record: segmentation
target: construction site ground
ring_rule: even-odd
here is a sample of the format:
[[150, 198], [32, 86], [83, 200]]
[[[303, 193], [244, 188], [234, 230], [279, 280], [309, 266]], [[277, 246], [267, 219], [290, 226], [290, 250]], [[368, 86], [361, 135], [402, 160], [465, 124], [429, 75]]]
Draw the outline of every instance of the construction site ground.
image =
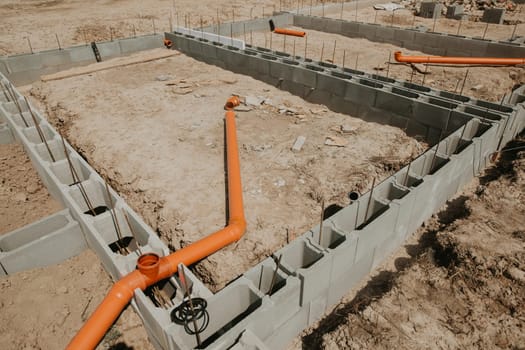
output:
[[[379, 182], [425, 150], [426, 143], [407, 136], [402, 130], [339, 114], [249, 77], [238, 75], [176, 53], [173, 57], [57, 80], [39, 82], [20, 88], [63, 135], [173, 249], [179, 249], [225, 225], [225, 204], [223, 103], [232, 92], [250, 98], [237, 114], [237, 121], [248, 232], [241, 241], [196, 265], [195, 272], [209, 288], [215, 291], [295, 237], [318, 223], [323, 199], [328, 204], [346, 205], [348, 191], [366, 192], [375, 176]], [[297, 338], [291, 348], [385, 348], [524, 348], [525, 242], [525, 152], [508, 152], [422, 227], [407, 244], [339, 304], [332, 313]], [[178, 1], [174, 12], [172, 1], [158, 1], [158, 7], [138, 1], [94, 1], [88, 7], [77, 1], [0, 1], [0, 54], [27, 52], [26, 32], [35, 50], [56, 47], [55, 32], [64, 46], [121, 36], [150, 32], [154, 21], [158, 32], [179, 14], [191, 13], [196, 27], [200, 12], [206, 25], [214, 22], [219, 6], [221, 21], [232, 20], [234, 5], [236, 18], [261, 17], [263, 3], [267, 14], [280, 5], [278, 1], [230, 3]], [[19, 273], [0, 280], [0, 349], [62, 349], [106, 294], [111, 282], [92, 252], [88, 252], [51, 267]], [[429, 67], [425, 77], [406, 66], [386, 64], [390, 53], [398, 49], [408, 53], [420, 53], [360, 39], [350, 39], [338, 35], [309, 31], [307, 56], [341, 63], [345, 51], [345, 65], [357, 69], [425, 84], [451, 92], [460, 87], [467, 68]], [[20, 145], [4, 145], [0, 147], [1, 185], [0, 233], [6, 233], [62, 209], [46, 192]], [[498, 101], [516, 84], [525, 83], [524, 68], [470, 68], [462, 93], [486, 100]], [[128, 307], [98, 348], [152, 349], [138, 316]], [[294, 41], [272, 35], [272, 48], [292, 53]], [[253, 33], [246, 42], [269, 47], [269, 34]], [[297, 136], [307, 137], [301, 152], [290, 150]], [[511, 26], [494, 26], [487, 34], [508, 33]], [[305, 42], [297, 38], [295, 48], [297, 55], [304, 55]], [[22, 12], [33, 26], [24, 28], [16, 19]], [[158, 54], [160, 49], [133, 55], [147, 59]], [[370, 9], [362, 9], [357, 15], [370, 16]], [[524, 145], [523, 135], [512, 147]], [[376, 20], [388, 21], [389, 16], [378, 16]], [[325, 145], [326, 139], [341, 146]]]

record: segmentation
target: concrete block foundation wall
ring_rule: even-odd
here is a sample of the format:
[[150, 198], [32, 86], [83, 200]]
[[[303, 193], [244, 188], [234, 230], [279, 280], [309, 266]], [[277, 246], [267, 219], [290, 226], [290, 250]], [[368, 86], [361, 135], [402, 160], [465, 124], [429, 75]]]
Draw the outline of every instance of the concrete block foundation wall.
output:
[[[369, 120], [404, 128], [411, 134], [423, 136], [432, 146], [418, 158], [322, 223], [322, 237], [319, 226], [313, 228], [240, 276], [214, 295], [188, 269], [187, 276], [194, 284], [194, 294], [207, 300], [210, 323], [201, 336], [205, 349], [283, 349], [298, 333], [321, 318], [335, 303], [393, 251], [467, 182], [484, 168], [491, 153], [501, 148], [525, 127], [525, 110], [523, 103], [499, 105], [384, 77], [364, 73], [261, 48], [248, 47], [244, 50], [182, 34], [166, 33], [176, 49], [205, 62], [256, 78], [315, 102], [323, 103], [333, 109]], [[31, 108], [54, 156], [54, 162], [36, 130], [29, 108], [18, 91], [15, 96], [22, 110], [12, 101], [0, 95], [0, 142], [21, 142], [51, 194], [62, 202], [67, 209], [44, 220], [7, 235], [0, 240], [0, 261], [5, 275], [13, 270], [7, 259], [20, 258], [19, 249], [42, 256], [40, 264], [47, 264], [40, 241], [73, 246], [80, 250], [87, 246], [98, 255], [107, 271], [115, 280], [135, 269], [139, 245], [142, 252], [154, 252], [162, 256], [169, 254], [168, 248], [116, 192], [110, 189], [111, 200], [105, 190], [105, 182], [67, 143], [64, 150], [60, 136], [36, 109]], [[166, 309], [158, 306], [149, 293], [136, 290], [132, 304], [142, 319], [152, 343], [157, 349], [188, 349], [196, 346], [194, 338], [171, 320], [172, 307]], [[125, 222], [124, 213], [129, 217], [137, 242], [126, 225], [122, 224], [125, 245], [131, 250], [126, 256], [114, 249], [117, 238], [111, 223], [111, 208], [121, 223]], [[184, 295], [179, 287], [178, 275], [158, 283], [159, 288], [178, 306]], [[97, 211], [97, 215], [90, 214], [78, 185], [72, 182], [66, 151]], [[72, 233], [72, 242], [63, 242], [58, 238], [67, 230]], [[509, 101], [514, 103], [524, 97], [522, 89], [515, 92]], [[0, 75], [3, 84], [11, 83]], [[278, 271], [271, 289], [274, 271]], [[30, 122], [26, 126], [21, 116]]]
[[413, 29], [408, 29], [391, 26], [335, 19], [323, 17], [300, 15], [294, 15], [293, 20], [294, 25], [302, 28], [338, 34], [352, 38], [363, 38], [377, 42], [387, 43], [413, 50], [417, 50], [431, 55], [487, 57], [509, 57], [520, 58], [525, 57], [525, 45], [520, 44], [509, 41], [496, 41], [479, 38], [470, 38], [459, 35], [444, 34], [435, 32], [424, 32]]
[[[0, 72], [15, 85], [25, 85], [39, 79], [41, 75], [54, 73], [62, 70], [97, 62], [91, 45], [78, 46], [61, 49], [41, 51], [30, 54], [25, 54], [0, 57]], [[117, 57], [139, 51], [163, 47], [163, 34], [155, 34], [128, 38], [96, 43], [102, 60]]]

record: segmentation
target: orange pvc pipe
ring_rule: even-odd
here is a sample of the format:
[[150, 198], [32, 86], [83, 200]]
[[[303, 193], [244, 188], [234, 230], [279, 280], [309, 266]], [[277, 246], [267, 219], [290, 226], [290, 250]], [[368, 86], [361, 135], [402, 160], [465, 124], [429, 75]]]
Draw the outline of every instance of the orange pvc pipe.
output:
[[290, 29], [279, 28], [275, 28], [274, 31], [274, 33], [292, 36], [303, 37], [307, 34], [303, 31], [294, 30]]
[[450, 64], [469, 64], [492, 65], [514, 65], [525, 64], [525, 58], [500, 58], [478, 57], [457, 57], [435, 56], [403, 56], [401, 52], [398, 51], [394, 53], [394, 57], [397, 62], [412, 63], [427, 63]]
[[246, 227], [243, 205], [239, 157], [235, 123], [235, 114], [232, 109], [240, 103], [238, 97], [234, 96], [227, 101], [225, 108], [227, 160], [229, 220], [226, 227], [188, 246], [165, 257], [155, 259], [155, 254], [146, 254], [139, 258], [138, 269], [125, 276], [114, 284], [102, 302], [68, 345], [66, 349], [94, 349], [98, 344], [132, 298], [136, 289], [144, 290], [148, 287], [176, 273], [178, 264], [182, 263], [187, 266], [197, 262], [241, 238], [245, 231]]

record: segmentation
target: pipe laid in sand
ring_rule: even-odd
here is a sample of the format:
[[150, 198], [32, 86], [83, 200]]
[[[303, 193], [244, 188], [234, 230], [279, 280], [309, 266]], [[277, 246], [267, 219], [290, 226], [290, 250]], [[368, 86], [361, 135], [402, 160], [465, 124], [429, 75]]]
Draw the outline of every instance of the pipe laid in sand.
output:
[[410, 63], [426, 63], [449, 64], [468, 64], [491, 65], [516, 65], [525, 64], [525, 58], [501, 58], [479, 57], [457, 57], [435, 56], [404, 56], [400, 51], [394, 52], [394, 57], [397, 62]]
[[280, 28], [275, 27], [273, 20], [269, 20], [270, 30], [275, 33], [278, 34], [293, 36], [299, 37], [303, 37], [307, 34], [303, 31], [294, 30], [290, 29]]
[[236, 133], [234, 108], [240, 104], [239, 97], [233, 96], [227, 100], [225, 107], [226, 139], [229, 219], [226, 227], [190, 245], [167, 256], [158, 259], [147, 253], [138, 258], [138, 268], [115, 283], [102, 302], [66, 348], [71, 350], [86, 349], [94, 349], [117, 318], [132, 298], [136, 289], [144, 290], [148, 287], [162, 280], [170, 277], [177, 272], [180, 263], [188, 266], [201, 260], [228, 245], [240, 239], [246, 230], [246, 221], [244, 216], [238, 147]]

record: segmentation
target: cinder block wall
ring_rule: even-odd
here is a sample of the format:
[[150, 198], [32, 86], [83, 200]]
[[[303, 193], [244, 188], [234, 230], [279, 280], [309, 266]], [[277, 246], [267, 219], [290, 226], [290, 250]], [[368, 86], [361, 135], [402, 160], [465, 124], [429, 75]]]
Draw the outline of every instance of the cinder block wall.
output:
[[424, 32], [413, 29], [406, 29], [393, 26], [342, 20], [323, 17], [300, 15], [294, 14], [293, 21], [294, 25], [302, 28], [338, 34], [352, 38], [364, 38], [371, 41], [388, 43], [412, 50], [417, 50], [432, 55], [478, 57], [509, 57], [520, 58], [525, 57], [525, 45], [507, 41], [497, 41], [479, 38], [471, 38], [459, 35], [444, 34], [435, 32]]

